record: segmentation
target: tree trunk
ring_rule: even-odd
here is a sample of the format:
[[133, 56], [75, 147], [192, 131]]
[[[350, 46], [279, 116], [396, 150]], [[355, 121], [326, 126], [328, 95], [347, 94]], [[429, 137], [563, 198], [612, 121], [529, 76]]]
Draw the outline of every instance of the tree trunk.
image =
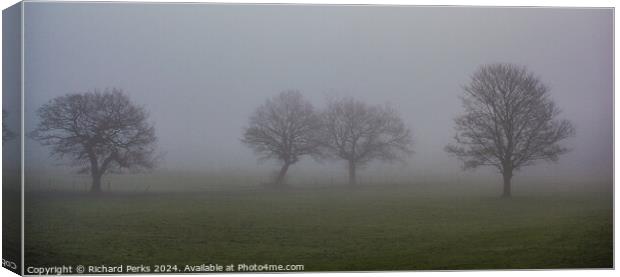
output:
[[102, 173], [101, 169], [99, 168], [99, 164], [95, 154], [91, 151], [89, 149], [89, 156], [91, 165], [90, 168], [92, 179], [92, 183], [90, 192], [93, 193], [101, 193], [102, 189], [101, 188], [101, 178], [103, 174]]
[[356, 177], [356, 165], [354, 161], [349, 161], [349, 185], [354, 186], [357, 184]]
[[503, 174], [503, 192], [502, 197], [505, 198], [510, 198], [511, 196], [511, 186], [512, 170], [505, 170], [505, 171]]
[[101, 193], [102, 189], [101, 188], [101, 180], [102, 176], [99, 174], [93, 174], [92, 179], [91, 193]]
[[284, 181], [286, 174], [291, 163], [285, 162], [278, 174], [278, 175], [275, 181], [275, 185], [278, 187], [282, 187], [285, 186]]

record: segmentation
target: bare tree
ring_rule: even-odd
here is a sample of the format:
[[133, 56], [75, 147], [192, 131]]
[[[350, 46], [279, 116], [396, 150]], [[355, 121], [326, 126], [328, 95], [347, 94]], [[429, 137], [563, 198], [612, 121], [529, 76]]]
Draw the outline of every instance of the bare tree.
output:
[[155, 150], [156, 138], [154, 128], [148, 121], [148, 113], [141, 107], [137, 106], [119, 89], [107, 89], [102, 92], [97, 91], [78, 94], [70, 94], [53, 99], [38, 109], [39, 124], [31, 134], [32, 138], [39, 141], [42, 145], [51, 147], [51, 154], [59, 159], [67, 158], [71, 161], [69, 165], [80, 167], [79, 173], [90, 173], [92, 180], [91, 192], [100, 192], [102, 175], [109, 173], [118, 173], [128, 170], [134, 171], [153, 168], [155, 164]]
[[2, 113], [2, 141], [3, 145], [6, 141], [13, 139], [15, 136], [15, 134], [7, 128], [6, 123], [7, 112], [3, 110]]
[[300, 92], [293, 90], [283, 92], [267, 101], [255, 111], [249, 122], [249, 127], [245, 129], [242, 141], [250, 147], [264, 159], [276, 159], [283, 164], [274, 182], [275, 186], [283, 186], [285, 177], [289, 167], [299, 161], [303, 155], [319, 155], [318, 142], [315, 135], [320, 127], [320, 121], [311, 104], [305, 100]]
[[349, 185], [357, 184], [356, 175], [357, 168], [373, 160], [393, 161], [400, 160], [411, 154], [412, 141], [411, 132], [405, 125], [395, 110], [388, 106], [370, 106], [352, 98], [346, 98], [329, 101], [326, 109], [322, 114], [323, 128], [322, 141], [328, 155], [348, 161], [349, 179]]
[[465, 169], [487, 166], [496, 167], [503, 176], [503, 197], [511, 197], [511, 180], [513, 172], [538, 161], [557, 161], [560, 155], [569, 150], [558, 143], [568, 137], [574, 135], [574, 129], [570, 121], [557, 119], [560, 111], [550, 98], [547, 87], [533, 74], [528, 72], [526, 68], [510, 64], [492, 64], [483, 66], [472, 76], [471, 84], [464, 86], [465, 94], [462, 98], [465, 114], [455, 120], [457, 133], [455, 137], [457, 145], [447, 145], [446, 151], [453, 154], [464, 163]]

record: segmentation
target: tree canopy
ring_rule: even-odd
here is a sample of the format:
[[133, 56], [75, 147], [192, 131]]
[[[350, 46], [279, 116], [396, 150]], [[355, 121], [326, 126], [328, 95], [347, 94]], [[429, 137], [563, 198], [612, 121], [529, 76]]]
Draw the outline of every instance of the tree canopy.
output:
[[492, 64], [482, 66], [473, 75], [469, 84], [464, 87], [463, 106], [466, 112], [456, 119], [456, 144], [447, 146], [446, 151], [454, 155], [463, 162], [463, 167], [467, 169], [482, 166], [492, 166], [498, 169], [504, 178], [504, 196], [510, 196], [510, 181], [514, 171], [539, 161], [557, 161], [560, 156], [570, 149], [561, 145], [561, 141], [573, 135], [575, 131], [571, 123], [567, 120], [558, 119], [560, 110], [550, 97], [548, 87], [542, 83], [538, 77], [523, 67], [511, 64]]
[[107, 90], [72, 94], [58, 97], [53, 99], [38, 109], [38, 116], [40, 120], [35, 130], [31, 132], [31, 137], [43, 145], [51, 147], [51, 155], [61, 159], [68, 159], [71, 165], [79, 168], [81, 173], [90, 173], [93, 179], [92, 192], [101, 192], [101, 177], [105, 174], [112, 172], [119, 173], [127, 170], [132, 171], [154, 168], [156, 159], [156, 138], [154, 126], [148, 122], [148, 113], [141, 107], [135, 105], [121, 89], [105, 89]]

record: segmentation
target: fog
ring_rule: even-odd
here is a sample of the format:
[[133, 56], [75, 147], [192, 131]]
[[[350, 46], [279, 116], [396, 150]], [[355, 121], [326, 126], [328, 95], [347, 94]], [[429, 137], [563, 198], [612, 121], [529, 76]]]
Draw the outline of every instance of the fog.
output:
[[[550, 94], [562, 111], [560, 118], [569, 119], [575, 126], [576, 136], [563, 142], [573, 151], [560, 157], [559, 163], [540, 163], [516, 173], [516, 177], [562, 180], [611, 180], [613, 159], [613, 9], [428, 7], [378, 6], [153, 4], [123, 3], [27, 3], [25, 7], [25, 124], [27, 132], [37, 125], [36, 109], [55, 97], [66, 94], [115, 87], [123, 89], [134, 101], [149, 111], [151, 121], [155, 124], [159, 147], [164, 155], [158, 171], [242, 171], [268, 173], [278, 168], [275, 161], [258, 162], [255, 154], [239, 140], [251, 114], [267, 99], [286, 89], [298, 89], [319, 109], [329, 97], [351, 96], [371, 104], [389, 103], [397, 109], [413, 133], [415, 153], [403, 164], [374, 163], [358, 173], [363, 177], [373, 174], [432, 179], [499, 177], [493, 169], [480, 169], [474, 172], [462, 172], [460, 162], [444, 152], [444, 145], [453, 142], [455, 117], [463, 112], [459, 98], [471, 75], [480, 65], [497, 62], [525, 65], [551, 88]], [[25, 164], [28, 170], [51, 172], [66, 169], [48, 156], [49, 150], [26, 138]], [[291, 176], [305, 171], [329, 175], [346, 174], [345, 162], [333, 161], [318, 162], [308, 158], [291, 167]]]

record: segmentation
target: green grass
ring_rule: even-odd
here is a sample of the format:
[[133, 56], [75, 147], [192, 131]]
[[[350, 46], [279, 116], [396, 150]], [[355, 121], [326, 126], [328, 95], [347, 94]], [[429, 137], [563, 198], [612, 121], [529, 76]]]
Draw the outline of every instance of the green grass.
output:
[[25, 236], [26, 266], [73, 264], [176, 264], [180, 265], [209, 263], [230, 264], [304, 264], [306, 271], [360, 270], [471, 269], [573, 268], [609, 268], [613, 266], [613, 210], [611, 193], [579, 190], [556, 192], [534, 190], [518, 193], [511, 200], [499, 199], [497, 190], [442, 187], [438, 184], [418, 185], [368, 186], [353, 189], [341, 187], [309, 188], [295, 188], [279, 191], [262, 188], [222, 189], [206, 192], [180, 193], [109, 193], [102, 198], [79, 193], [45, 192], [29, 192], [26, 199]]

